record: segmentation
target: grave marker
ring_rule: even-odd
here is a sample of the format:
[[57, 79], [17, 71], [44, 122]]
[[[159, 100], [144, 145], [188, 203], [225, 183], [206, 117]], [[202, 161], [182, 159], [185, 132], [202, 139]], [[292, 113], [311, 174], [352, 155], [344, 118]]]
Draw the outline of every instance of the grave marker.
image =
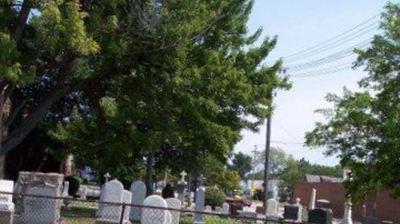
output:
[[[147, 191], [145, 183], [141, 181], [134, 181], [131, 185], [131, 186], [130, 190], [132, 194], [132, 198], [131, 203], [134, 205], [142, 205], [146, 197], [146, 193]], [[142, 208], [141, 207], [133, 206], [132, 208], [131, 206], [130, 217], [131, 219], [135, 221], [140, 221], [141, 219]]]
[[168, 207], [167, 203], [161, 196], [157, 195], [151, 195], [144, 200], [143, 205], [145, 206], [158, 207], [156, 208], [148, 208], [144, 207], [142, 211], [141, 220], [141, 224], [168, 224], [171, 218], [170, 212], [166, 210], [161, 208], [166, 208]]
[[[166, 200], [168, 207], [168, 208], [175, 209], [181, 209], [182, 205], [180, 200], [173, 198], [170, 198], [166, 199]], [[179, 224], [180, 216], [180, 211], [170, 210], [171, 218], [171, 224]]]

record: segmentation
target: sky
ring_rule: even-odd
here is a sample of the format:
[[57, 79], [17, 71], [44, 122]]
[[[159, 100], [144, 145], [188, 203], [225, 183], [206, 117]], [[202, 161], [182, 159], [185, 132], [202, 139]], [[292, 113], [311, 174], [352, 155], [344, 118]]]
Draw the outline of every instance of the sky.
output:
[[[248, 23], [249, 31], [253, 32], [262, 26], [264, 32], [262, 37], [278, 35], [278, 43], [266, 60], [266, 63], [282, 57], [285, 65], [290, 66], [296, 64], [302, 64], [325, 57], [345, 49], [350, 49], [355, 45], [366, 48], [368, 40], [379, 31], [374, 24], [379, 18], [378, 14], [382, 12], [387, 1], [381, 0], [333, 0], [329, 1], [313, 0], [255, 0], [255, 4]], [[271, 140], [275, 142], [270, 145], [282, 148], [287, 154], [291, 154], [297, 159], [304, 158], [313, 163], [332, 166], [339, 164], [339, 160], [336, 156], [326, 157], [323, 153], [325, 148], [310, 149], [298, 143], [304, 142], [305, 133], [313, 128], [315, 121], [323, 121], [323, 117], [313, 111], [317, 109], [332, 107], [324, 98], [329, 93], [342, 94], [344, 85], [351, 90], [358, 90], [357, 81], [366, 75], [362, 69], [355, 70], [347, 69], [356, 58], [356, 55], [350, 55], [332, 63], [302, 71], [292, 71], [287, 73], [294, 76], [306, 74], [312, 77], [291, 78], [292, 88], [287, 91], [278, 91], [274, 100], [275, 109], [272, 117]], [[259, 133], [253, 133], [246, 130], [242, 131], [242, 139], [235, 147], [235, 151], [241, 151], [250, 155], [256, 146], [258, 150], [263, 150], [265, 146], [265, 125], [261, 125]], [[337, 38], [330, 48], [322, 49], [300, 57], [287, 57], [285, 63], [285, 57], [308, 48], [312, 47], [352, 28], [371, 18], [373, 18], [365, 24], [366, 28], [360, 25], [358, 33], [348, 33], [341, 37], [346, 39]], [[344, 68], [340, 72], [326, 74], [317, 71], [327, 71], [326, 68]]]

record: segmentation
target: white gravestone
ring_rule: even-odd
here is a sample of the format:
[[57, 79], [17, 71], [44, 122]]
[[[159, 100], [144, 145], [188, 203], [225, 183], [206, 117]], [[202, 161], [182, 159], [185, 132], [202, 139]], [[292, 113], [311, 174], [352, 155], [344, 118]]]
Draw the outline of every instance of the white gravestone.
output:
[[217, 206], [215, 207], [215, 211], [217, 214], [221, 214], [222, 212], [222, 207]]
[[344, 210], [344, 214], [343, 218], [341, 222], [341, 224], [353, 224], [352, 217], [352, 203], [350, 201], [346, 201]]
[[68, 194], [69, 188], [69, 182], [68, 181], [64, 181], [64, 184], [62, 193], [62, 197], [67, 197], [70, 195]]
[[0, 180], [0, 192], [9, 193], [11, 194], [0, 194], [0, 223], [8, 224], [12, 224], [13, 223], [14, 211], [14, 204], [12, 201], [12, 196], [14, 186], [14, 182], [13, 181], [5, 180]]
[[10, 194], [0, 194], [0, 211], [14, 211], [14, 204], [12, 201], [12, 195], [14, 187], [14, 183], [13, 181], [5, 180], [0, 180], [0, 192], [8, 193], [12, 193]]
[[86, 200], [87, 198], [87, 186], [84, 186], [80, 188], [79, 190], [80, 192], [79, 191], [80, 199], [82, 200]]
[[148, 208], [144, 207], [142, 211], [141, 220], [141, 224], [167, 224], [171, 217], [170, 213], [164, 208], [168, 207], [167, 203], [161, 196], [157, 195], [151, 195], [144, 200], [143, 205], [144, 206], [155, 207], [157, 208]]
[[[47, 198], [50, 197], [60, 197], [62, 194], [62, 189], [64, 176], [60, 174], [54, 173], [24, 172], [20, 172], [18, 181], [16, 185], [15, 192], [18, 193], [27, 194], [18, 200], [18, 210], [16, 205], [15, 211], [21, 214], [16, 221], [16, 223], [23, 221], [24, 223], [37, 224], [53, 224], [60, 220], [60, 211], [62, 203], [62, 199]], [[48, 196], [46, 197], [41, 197], [39, 196]], [[26, 196], [31, 195], [33, 196]]]
[[278, 212], [278, 202], [273, 198], [267, 200], [267, 206], [266, 215], [269, 217], [275, 217], [279, 215]]
[[196, 214], [195, 215], [195, 219], [194, 224], [203, 224], [203, 218], [201, 213], [199, 213], [204, 211], [205, 197], [205, 195], [206, 191], [204, 187], [199, 187], [196, 192], [195, 210]]
[[212, 212], [212, 207], [208, 205], [206, 207], [205, 205], [205, 210], [203, 211], [210, 213]]
[[132, 195], [130, 191], [124, 190], [123, 193], [123, 202], [125, 205], [124, 215], [123, 219], [123, 223], [130, 223], [129, 221], [129, 217], [131, 208], [130, 204], [131, 204]]
[[229, 215], [230, 213], [230, 207], [228, 203], [226, 202], [225, 201], [222, 205], [222, 214]]
[[309, 207], [308, 209], [310, 210], [314, 210], [315, 208], [316, 194], [316, 190], [314, 187], [311, 192], [310, 198]]
[[[147, 191], [145, 183], [144, 183], [141, 181], [134, 181], [131, 186], [130, 190], [132, 194], [132, 197], [131, 204], [141, 206], [146, 197], [146, 193]], [[135, 221], [140, 221], [141, 219], [142, 208], [141, 207], [133, 206], [131, 208], [130, 214], [130, 218]]]
[[97, 211], [97, 216], [99, 221], [108, 222], [119, 222], [121, 218], [122, 209], [122, 205], [117, 205], [107, 204], [107, 202], [114, 203], [122, 203], [123, 201], [123, 193], [124, 189], [122, 183], [115, 179], [104, 184], [101, 195], [98, 212]]
[[[25, 207], [24, 215], [24, 219], [27, 223], [34, 224], [53, 224], [57, 222], [60, 216], [60, 211], [58, 208], [59, 200], [48, 198], [37, 197], [31, 196], [26, 196], [24, 202], [24, 209]], [[31, 195], [40, 196], [46, 196], [55, 197], [54, 190], [52, 187], [46, 186], [39, 186], [37, 187], [33, 187], [27, 190], [27, 194]]]
[[[166, 199], [166, 200], [168, 207], [169, 208], [174, 209], [178, 209], [180, 210], [182, 208], [182, 204], [181, 201], [175, 198], [170, 198]], [[171, 210], [169, 210], [169, 211], [171, 215], [171, 224], [179, 224], [180, 216], [180, 211]]]
[[[14, 192], [18, 194], [27, 194], [31, 192], [31, 188], [45, 188], [42, 192], [38, 192], [40, 195], [60, 197], [61, 196], [64, 177], [62, 174], [54, 173], [27, 172], [26, 172], [20, 172], [18, 176], [18, 180], [15, 185]], [[15, 213], [20, 214], [16, 219], [16, 223], [24, 221], [25, 222], [32, 223], [29, 219], [32, 214], [29, 214], [31, 210], [35, 210], [37, 208], [32, 208], [31, 206], [25, 207], [26, 203], [25, 200], [32, 201], [40, 198], [26, 197], [18, 197], [13, 199], [15, 204]], [[60, 210], [62, 202], [62, 200], [52, 200], [55, 204], [52, 203], [48, 205], [56, 210], [50, 214], [53, 214], [59, 219]], [[37, 193], [37, 189], [33, 191]]]

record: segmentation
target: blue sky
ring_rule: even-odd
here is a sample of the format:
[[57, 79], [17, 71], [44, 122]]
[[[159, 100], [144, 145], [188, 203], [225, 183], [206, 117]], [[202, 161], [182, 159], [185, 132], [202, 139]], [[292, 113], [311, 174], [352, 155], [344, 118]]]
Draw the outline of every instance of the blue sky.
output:
[[[381, 0], [333, 0], [329, 1], [315, 0], [256, 0], [249, 22], [249, 31], [255, 31], [259, 26], [264, 29], [263, 35], [271, 36], [278, 35], [278, 44], [266, 61], [272, 60], [292, 54], [327, 40], [382, 12], [384, 6], [387, 1]], [[324, 99], [327, 93], [341, 93], [344, 86], [352, 90], [357, 90], [357, 81], [366, 74], [361, 70], [353, 71], [349, 69], [337, 73], [305, 78], [296, 78], [291, 79], [293, 87], [288, 91], [279, 91], [274, 101], [275, 110], [272, 121], [272, 140], [287, 142], [304, 142], [304, 133], [312, 129], [314, 122], [324, 120], [321, 116], [313, 112], [317, 109], [324, 108], [331, 106]], [[286, 153], [291, 154], [297, 159], [304, 158], [315, 163], [327, 165], [337, 165], [339, 160], [335, 157], [325, 157], [322, 149], [309, 149], [299, 144], [289, 144], [273, 143], [272, 146], [277, 146], [283, 149]], [[246, 130], [242, 131], [243, 138], [234, 148], [249, 155], [256, 144], [259, 150], [265, 148], [265, 129], [263, 125], [258, 133], [252, 133]], [[329, 50], [322, 54], [294, 62], [294, 64], [307, 62], [337, 52], [366, 40], [379, 31], [372, 30]], [[324, 67], [338, 66], [353, 61], [356, 56], [349, 56]], [[310, 75], [325, 66], [304, 71]]]

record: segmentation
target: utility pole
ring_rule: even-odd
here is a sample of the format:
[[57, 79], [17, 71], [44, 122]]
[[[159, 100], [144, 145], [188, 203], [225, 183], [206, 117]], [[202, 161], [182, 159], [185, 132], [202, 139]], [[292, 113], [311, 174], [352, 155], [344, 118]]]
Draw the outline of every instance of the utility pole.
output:
[[266, 121], [266, 137], [265, 154], [264, 173], [264, 190], [263, 207], [266, 209], [268, 197], [268, 189], [269, 169], [269, 157], [271, 138], [271, 126], [272, 106], [272, 91], [270, 94], [271, 101], [270, 104], [270, 113], [267, 118]]

